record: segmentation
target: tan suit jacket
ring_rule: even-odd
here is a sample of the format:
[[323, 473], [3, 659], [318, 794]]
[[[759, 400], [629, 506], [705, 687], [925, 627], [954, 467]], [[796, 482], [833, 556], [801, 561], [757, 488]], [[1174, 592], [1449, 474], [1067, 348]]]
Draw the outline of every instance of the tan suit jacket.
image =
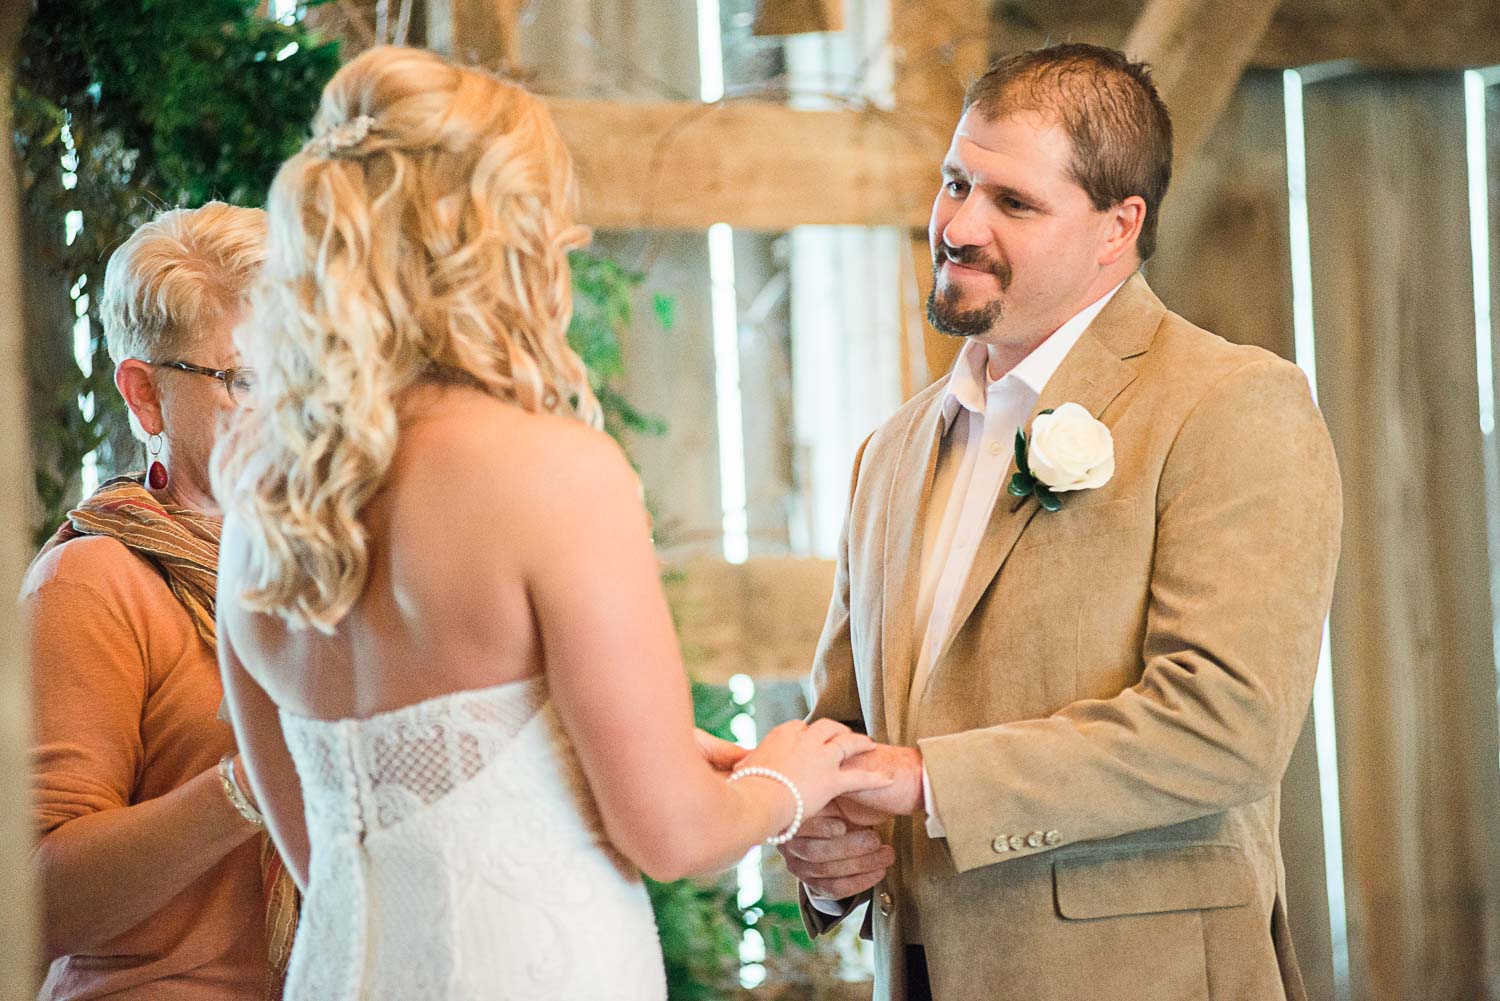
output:
[[[1078, 402], [1113, 430], [1115, 477], [1101, 489], [1065, 495], [1056, 514], [1001, 493], [958, 604], [953, 630], [908, 718], [922, 527], [940, 439], [941, 381], [910, 400], [860, 447], [830, 610], [814, 663], [815, 716], [840, 719], [884, 742], [920, 747], [947, 838], [929, 839], [921, 817], [897, 819], [890, 830], [899, 861], [868, 898], [877, 954], [877, 1000], [905, 998], [903, 912], [916, 917], [938, 1001], [1297, 1000], [1304, 995], [1286, 927], [1283, 866], [1278, 842], [1279, 784], [1308, 708], [1338, 552], [1342, 499], [1333, 448], [1300, 369], [1260, 349], [1230, 344], [1167, 311], [1138, 274], [1126, 283], [1075, 346], [1041, 396], [1036, 410]], [[837, 922], [803, 904], [815, 935]]]

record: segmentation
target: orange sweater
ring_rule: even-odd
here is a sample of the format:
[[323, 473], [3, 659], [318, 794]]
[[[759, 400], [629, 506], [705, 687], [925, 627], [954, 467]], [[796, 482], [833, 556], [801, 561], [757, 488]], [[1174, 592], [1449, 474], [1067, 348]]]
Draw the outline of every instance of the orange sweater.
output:
[[[31, 764], [36, 789], [35, 820], [39, 837], [76, 817], [156, 799], [212, 766], [235, 746], [231, 727], [216, 718], [222, 692], [216, 661], [159, 573], [113, 538], [87, 536], [59, 545], [35, 563], [23, 586], [22, 603], [31, 632], [35, 725]], [[264, 907], [260, 883], [259, 838], [251, 838], [151, 917], [92, 953], [63, 956], [53, 963], [40, 1000], [100, 998], [209, 1001], [261, 998], [265, 987]]]

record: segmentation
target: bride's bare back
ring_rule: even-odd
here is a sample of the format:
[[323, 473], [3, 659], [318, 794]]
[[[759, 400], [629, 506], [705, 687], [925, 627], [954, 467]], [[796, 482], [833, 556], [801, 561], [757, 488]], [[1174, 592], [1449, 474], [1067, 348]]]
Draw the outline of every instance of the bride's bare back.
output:
[[[565, 514], [554, 495], [562, 477], [588, 480], [618, 475], [617, 449], [602, 435], [566, 418], [529, 414], [470, 388], [422, 386], [403, 401], [396, 455], [383, 485], [361, 516], [369, 541], [369, 576], [362, 594], [331, 636], [311, 629], [290, 630], [282, 620], [266, 615], [245, 616], [241, 654], [259, 683], [284, 709], [313, 718], [365, 717], [451, 692], [492, 686], [541, 674], [544, 670], [540, 632], [527, 581], [528, 569], [569, 558], [565, 551], [548, 551], [556, 536], [544, 522]], [[592, 460], [601, 467], [592, 471], [581, 467]]]

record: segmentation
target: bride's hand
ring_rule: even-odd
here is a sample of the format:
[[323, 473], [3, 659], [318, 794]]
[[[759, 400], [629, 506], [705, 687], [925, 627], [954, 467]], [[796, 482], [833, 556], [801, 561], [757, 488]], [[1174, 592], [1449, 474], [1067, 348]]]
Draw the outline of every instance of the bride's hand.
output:
[[717, 772], [727, 775], [749, 753], [749, 749], [717, 737], [699, 728], [695, 728], [694, 733], [695, 740], [707, 763]]
[[809, 724], [797, 720], [784, 723], [767, 733], [758, 746], [741, 760], [735, 770], [751, 767], [763, 767], [783, 774], [796, 786], [802, 798], [806, 817], [814, 815], [839, 796], [882, 788], [892, 781], [892, 774], [884, 770], [842, 766], [846, 760], [874, 749], [876, 745], [869, 737], [852, 731], [846, 726], [830, 719], [821, 719]]

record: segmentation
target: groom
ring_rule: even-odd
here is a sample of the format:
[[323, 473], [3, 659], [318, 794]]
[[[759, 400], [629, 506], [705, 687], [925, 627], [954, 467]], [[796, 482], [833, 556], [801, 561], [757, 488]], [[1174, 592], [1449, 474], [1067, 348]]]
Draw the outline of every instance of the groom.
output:
[[967, 339], [951, 374], [904, 405], [860, 447], [831, 606], [814, 665], [815, 715], [846, 721], [882, 742], [870, 763], [896, 772], [897, 783], [811, 820], [782, 851], [805, 888], [804, 916], [815, 935], [870, 899], [879, 999], [1103, 1001], [1302, 998], [1288, 931], [1278, 828], [1279, 783], [1307, 710], [1337, 557], [1342, 504], [1334, 451], [1301, 371], [1260, 349], [1232, 345], [1167, 311], [1137, 271], [1151, 254], [1171, 163], [1171, 121], [1144, 68], [1111, 49], [1065, 44], [1001, 60], [972, 86], [946, 158], [929, 228], [936, 276], [928, 313], [937, 329]]

